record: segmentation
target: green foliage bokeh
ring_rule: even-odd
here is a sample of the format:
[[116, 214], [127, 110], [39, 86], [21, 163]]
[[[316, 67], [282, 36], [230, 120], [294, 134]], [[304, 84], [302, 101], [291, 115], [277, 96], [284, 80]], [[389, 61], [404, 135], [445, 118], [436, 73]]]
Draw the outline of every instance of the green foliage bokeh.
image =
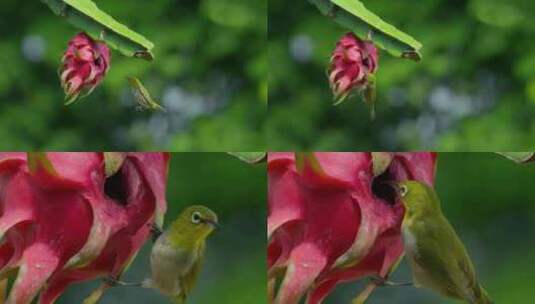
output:
[[[245, 303], [258, 303], [259, 299], [266, 299], [266, 281], [265, 277], [266, 253], [265, 223], [266, 215], [266, 164], [249, 165], [225, 153], [172, 153], [167, 188], [168, 211], [165, 217], [165, 228], [186, 207], [193, 204], [203, 204], [215, 211], [223, 228], [209, 237], [204, 266], [197, 285], [191, 295], [189, 303], [220, 303], [224, 304]], [[100, 303], [105, 304], [128, 303], [171, 303], [166, 298], [154, 290], [139, 288], [117, 287], [107, 291]], [[132, 265], [126, 272], [123, 279], [132, 282], [140, 282], [150, 274], [149, 257], [152, 241], [147, 241]], [[101, 283], [97, 279], [86, 283], [72, 285], [57, 303], [80, 303], [95, 288]]]
[[[57, 73], [60, 61], [68, 41], [79, 31], [56, 15], [39, 1], [3, 0], [0, 6], [0, 137], [0, 150], [142, 150], [205, 151], [246, 150], [263, 150], [262, 126], [267, 102], [266, 1], [230, 0], [212, 0], [96, 1], [100, 8], [154, 42], [155, 61], [151, 63], [125, 57], [114, 51], [110, 71], [100, 86], [89, 96], [68, 107], [63, 106], [63, 94]], [[126, 81], [126, 76], [135, 76], [141, 79], [157, 101], [164, 103], [168, 113], [136, 111], [136, 104]]]
[[370, 122], [368, 109], [358, 95], [348, 99], [344, 104], [334, 108], [326, 74], [330, 55], [337, 41], [347, 31], [322, 14], [307, 1], [270, 0], [269, 5], [269, 102], [267, 126], [267, 142], [271, 150], [325, 150], [329, 151], [402, 150], [479, 151], [532, 149], [535, 145], [535, 26], [530, 13], [535, 11], [535, 2], [527, 0], [429, 0], [416, 2], [408, 0], [391, 1], [387, 0], [361, 1], [372, 11], [422, 42], [423, 60], [418, 63], [393, 57], [382, 51], [377, 78], [378, 82], [377, 119]]

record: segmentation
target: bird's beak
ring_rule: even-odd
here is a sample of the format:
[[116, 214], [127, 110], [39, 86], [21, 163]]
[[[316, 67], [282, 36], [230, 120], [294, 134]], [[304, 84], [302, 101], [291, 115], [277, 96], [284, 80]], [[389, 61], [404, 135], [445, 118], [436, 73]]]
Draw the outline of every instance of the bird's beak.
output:
[[216, 230], [218, 230], [222, 228], [222, 227], [217, 221], [209, 220], [204, 220], [205, 223], [211, 226]]
[[381, 183], [383, 183], [391, 187], [395, 192], [398, 199], [401, 199], [401, 194], [400, 182], [394, 181], [385, 181]]

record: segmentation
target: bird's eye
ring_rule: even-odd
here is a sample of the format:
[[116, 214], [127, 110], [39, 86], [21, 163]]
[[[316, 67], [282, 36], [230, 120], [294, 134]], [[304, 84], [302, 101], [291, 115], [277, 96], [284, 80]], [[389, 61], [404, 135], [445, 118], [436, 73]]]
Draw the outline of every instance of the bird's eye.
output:
[[399, 189], [400, 195], [402, 197], [406, 196], [407, 192], [408, 194], [408, 189], [406, 185], [401, 185]]
[[197, 224], [201, 222], [201, 214], [198, 212], [193, 212], [191, 216], [191, 219], [192, 223]]

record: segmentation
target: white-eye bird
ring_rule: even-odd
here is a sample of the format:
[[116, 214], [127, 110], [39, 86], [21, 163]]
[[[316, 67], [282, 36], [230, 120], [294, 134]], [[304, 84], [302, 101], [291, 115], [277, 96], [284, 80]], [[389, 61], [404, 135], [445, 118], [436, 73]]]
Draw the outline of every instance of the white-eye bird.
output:
[[134, 286], [156, 289], [173, 300], [177, 304], [183, 304], [196, 284], [203, 263], [206, 239], [214, 230], [220, 227], [217, 216], [213, 211], [203, 206], [195, 205], [186, 208], [170, 226], [167, 230], [160, 232], [155, 226], [152, 231], [157, 238], [150, 254], [151, 277], [140, 283], [128, 283], [119, 281], [112, 278], [106, 278], [107, 282], [111, 285]]
[[443, 214], [438, 196], [434, 189], [422, 183], [414, 181], [406, 181], [393, 184], [397, 190], [401, 201], [405, 208], [405, 212], [402, 224], [402, 236], [406, 255], [412, 271], [414, 286], [428, 288], [446, 297], [466, 301], [473, 304], [491, 304], [492, 302], [488, 294], [478, 281], [474, 267], [465, 247], [452, 226]]

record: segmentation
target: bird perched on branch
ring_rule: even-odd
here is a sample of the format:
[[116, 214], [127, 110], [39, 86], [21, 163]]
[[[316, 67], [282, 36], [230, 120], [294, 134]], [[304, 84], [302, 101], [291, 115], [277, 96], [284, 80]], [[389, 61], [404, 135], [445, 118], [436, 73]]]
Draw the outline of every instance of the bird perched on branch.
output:
[[[414, 181], [404, 181], [406, 182], [388, 183], [395, 187], [401, 201], [405, 208], [405, 212], [402, 224], [402, 234], [406, 256], [412, 270], [414, 286], [428, 288], [446, 297], [467, 301], [472, 304], [489, 304], [493, 303], [485, 290], [478, 281], [476, 275], [474, 267], [465, 247], [453, 228], [442, 212], [439, 199], [434, 189], [422, 183]], [[383, 281], [382, 284], [391, 285], [407, 285]]]
[[139, 283], [131, 283], [119, 281], [114, 278], [105, 278], [109, 285], [131, 286], [156, 289], [173, 300], [177, 304], [183, 304], [194, 287], [201, 269], [204, 256], [206, 238], [216, 229], [220, 228], [216, 214], [207, 207], [197, 205], [186, 208], [170, 226], [167, 230], [163, 232], [153, 225], [153, 234], [155, 242], [150, 255], [151, 277]]

